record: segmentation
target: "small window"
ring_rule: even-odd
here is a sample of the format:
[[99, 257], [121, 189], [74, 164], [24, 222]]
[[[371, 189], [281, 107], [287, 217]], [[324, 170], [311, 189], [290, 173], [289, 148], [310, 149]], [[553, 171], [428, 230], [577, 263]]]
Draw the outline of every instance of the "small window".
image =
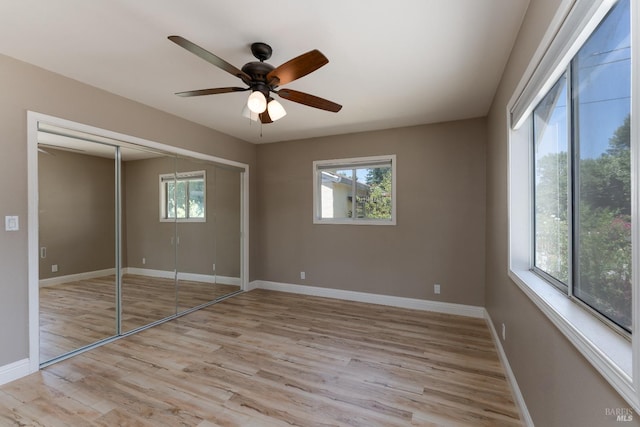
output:
[[173, 174], [168, 174], [160, 175], [160, 221], [201, 222], [205, 221], [206, 199], [206, 186], [205, 171], [196, 171], [192, 172], [184, 172]]
[[378, 224], [395, 225], [395, 155], [322, 161], [313, 162], [314, 174], [314, 223], [353, 224]]

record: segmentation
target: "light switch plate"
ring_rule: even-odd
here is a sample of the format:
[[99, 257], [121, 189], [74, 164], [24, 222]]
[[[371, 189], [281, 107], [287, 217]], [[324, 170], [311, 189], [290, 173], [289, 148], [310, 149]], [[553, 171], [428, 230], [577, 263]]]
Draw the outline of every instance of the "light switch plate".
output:
[[5, 216], [5, 231], [18, 231], [19, 229], [19, 217], [17, 216]]

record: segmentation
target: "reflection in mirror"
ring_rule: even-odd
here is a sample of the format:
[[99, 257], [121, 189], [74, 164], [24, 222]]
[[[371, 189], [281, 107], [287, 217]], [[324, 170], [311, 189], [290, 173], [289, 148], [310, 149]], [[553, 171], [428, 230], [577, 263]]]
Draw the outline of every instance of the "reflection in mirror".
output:
[[115, 147], [77, 139], [71, 140], [40, 132], [38, 145], [39, 241], [40, 363], [45, 362], [117, 334], [116, 292], [115, 153]]
[[167, 200], [166, 193], [175, 187], [175, 158], [170, 155], [139, 150], [138, 155], [129, 161], [124, 154], [122, 160], [122, 244], [123, 270], [121, 290], [122, 305], [121, 324], [122, 334], [176, 314], [175, 261], [176, 237], [175, 204]]
[[206, 305], [240, 290], [242, 281], [241, 224], [242, 169], [209, 161], [178, 157], [174, 154], [40, 122], [38, 128], [39, 219], [40, 363], [47, 364], [75, 352]]
[[[176, 168], [177, 189], [176, 193], [177, 217], [177, 238], [179, 243], [176, 251], [177, 267], [178, 312], [182, 312], [211, 302], [225, 295], [238, 291], [240, 283], [227, 283], [218, 273], [219, 268], [218, 259], [227, 248], [219, 247], [219, 235], [230, 232], [220, 227], [218, 216], [224, 202], [218, 198], [221, 190], [218, 175], [220, 168], [213, 163], [195, 159], [177, 159]], [[222, 194], [226, 194], [228, 190], [222, 188]], [[238, 185], [236, 191], [241, 190]]]
[[226, 291], [239, 291], [241, 284], [241, 197], [241, 172], [235, 169], [220, 167], [216, 167], [216, 201], [215, 206], [216, 218], [217, 268], [217, 283], [221, 286], [225, 286]]

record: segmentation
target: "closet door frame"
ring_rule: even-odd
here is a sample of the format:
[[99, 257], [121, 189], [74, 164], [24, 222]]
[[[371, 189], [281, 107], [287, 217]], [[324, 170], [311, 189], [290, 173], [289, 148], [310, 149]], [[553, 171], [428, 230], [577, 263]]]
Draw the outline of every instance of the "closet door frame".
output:
[[[119, 133], [32, 111], [27, 111], [28, 217], [28, 276], [29, 332], [29, 373], [37, 372], [41, 367], [39, 357], [39, 239], [38, 190], [38, 131], [40, 123], [85, 133], [147, 148], [166, 152], [172, 154], [199, 159], [230, 166], [241, 170], [241, 228], [240, 233], [241, 245], [241, 282], [240, 291], [248, 290], [249, 266], [249, 165], [234, 161]], [[118, 233], [120, 233], [120, 211], [117, 215]], [[111, 341], [129, 334], [114, 337]], [[120, 259], [115, 263], [120, 266]]]

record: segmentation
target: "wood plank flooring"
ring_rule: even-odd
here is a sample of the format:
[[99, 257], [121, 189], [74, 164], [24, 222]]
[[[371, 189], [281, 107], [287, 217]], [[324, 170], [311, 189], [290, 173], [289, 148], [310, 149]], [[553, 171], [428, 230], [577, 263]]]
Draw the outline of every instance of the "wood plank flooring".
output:
[[261, 290], [253, 290], [233, 297], [217, 304], [55, 364], [37, 373], [0, 387], [0, 425], [44, 426], [367, 426], [522, 426], [485, 320]]
[[[116, 335], [116, 303], [115, 276], [111, 275], [40, 288], [40, 361], [45, 361], [82, 347]], [[216, 299], [239, 290], [239, 286], [180, 280], [176, 289], [173, 279], [169, 279], [128, 274], [123, 276], [122, 291], [122, 331], [126, 332]]]

